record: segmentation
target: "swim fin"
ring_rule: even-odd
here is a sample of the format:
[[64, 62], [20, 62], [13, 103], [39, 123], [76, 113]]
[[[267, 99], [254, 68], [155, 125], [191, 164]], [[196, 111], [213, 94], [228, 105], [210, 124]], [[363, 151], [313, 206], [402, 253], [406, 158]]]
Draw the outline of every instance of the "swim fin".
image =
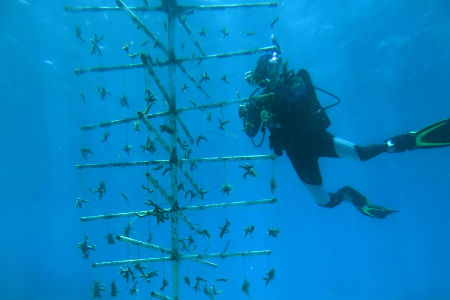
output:
[[386, 151], [394, 153], [408, 151], [406, 150], [423, 149], [434, 148], [450, 146], [450, 119], [446, 119], [441, 121], [434, 123], [416, 132], [410, 132], [406, 134], [402, 134], [394, 137], [390, 139], [386, 142], [387, 147], [388, 147]]
[[376, 218], [384, 218], [389, 215], [393, 213], [398, 212], [397, 210], [394, 210], [380, 206], [370, 203], [367, 199], [365, 203], [363, 206], [359, 206], [355, 205], [356, 208], [362, 213], [368, 216]]
[[424, 148], [434, 148], [441, 147], [450, 146], [450, 119], [446, 119], [430, 125], [415, 133], [416, 144], [415, 148], [419, 149]]
[[398, 211], [387, 208], [370, 203], [361, 193], [354, 189], [349, 186], [346, 186], [342, 188], [336, 193], [340, 194], [348, 200], [362, 213], [370, 217], [377, 218], [384, 218], [389, 215]]

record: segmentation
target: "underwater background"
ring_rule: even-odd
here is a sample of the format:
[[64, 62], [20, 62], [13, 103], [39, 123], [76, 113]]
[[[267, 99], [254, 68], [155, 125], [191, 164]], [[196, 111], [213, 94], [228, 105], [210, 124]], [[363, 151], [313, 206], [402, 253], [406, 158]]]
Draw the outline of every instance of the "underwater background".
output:
[[[82, 125], [132, 116], [144, 108], [145, 73], [142, 69], [75, 75], [74, 68], [135, 63], [121, 48], [127, 42], [133, 53], [146, 52], [163, 57], [151, 44], [141, 47], [146, 38], [123, 12], [68, 13], [63, 6], [114, 6], [114, 1], [57, 1], [9, 0], [0, 2], [0, 87], [1, 169], [0, 299], [90, 299], [93, 281], [100, 280], [108, 286], [102, 297], [109, 299], [109, 285], [113, 279], [121, 290], [116, 299], [149, 299], [151, 290], [159, 290], [163, 278], [169, 279], [169, 285], [164, 293], [170, 294], [170, 261], [145, 265], [160, 274], [149, 283], [137, 278], [139, 293], [130, 295], [132, 285], [119, 276], [119, 267], [91, 268], [91, 262], [161, 256], [158, 252], [121, 244], [107, 245], [105, 233], [121, 234], [128, 223], [134, 224], [130, 237], [146, 241], [150, 229], [155, 244], [170, 247], [170, 222], [157, 225], [155, 220], [130, 218], [81, 223], [80, 216], [148, 209], [146, 192], [140, 188], [148, 171], [158, 174], [149, 167], [77, 170], [75, 164], [167, 158], [160, 147], [154, 156], [142, 152], [139, 146], [146, 143], [147, 131], [143, 123], [138, 133], [132, 123], [110, 127], [108, 143], [100, 143], [106, 129], [80, 130]], [[212, 282], [225, 277], [227, 282], [215, 282], [223, 292], [216, 299], [248, 299], [241, 289], [245, 277], [250, 284], [251, 299], [450, 299], [450, 243], [447, 236], [450, 231], [450, 157], [448, 148], [382, 155], [365, 163], [327, 158], [320, 161], [325, 186], [330, 192], [350, 184], [373, 202], [400, 211], [382, 220], [367, 218], [346, 202], [332, 210], [317, 206], [298, 178], [285, 155], [276, 160], [251, 162], [260, 176], [243, 180], [238, 162], [201, 164], [192, 174], [201, 186], [210, 191], [203, 200], [195, 199], [195, 204], [253, 200], [276, 197], [278, 202], [272, 205], [238, 207], [186, 213], [192, 221], [211, 231], [211, 239], [195, 236], [199, 251], [221, 252], [230, 240], [227, 252], [270, 249], [271, 256], [237, 257], [210, 260], [220, 265], [217, 269], [192, 262], [181, 262], [180, 276], [200, 277]], [[280, 1], [277, 8], [230, 9], [226, 11], [198, 12], [186, 16], [194, 35], [207, 54], [270, 46], [270, 34], [275, 34], [291, 69], [307, 68], [315, 85], [339, 95], [343, 103], [327, 111], [332, 123], [329, 130], [335, 135], [362, 145], [382, 141], [394, 135], [421, 128], [430, 123], [449, 117], [450, 23], [450, 2], [443, 0], [383, 0]], [[258, 54], [184, 64], [197, 80], [207, 70], [212, 80], [201, 84], [212, 97], [207, 99], [177, 70], [176, 84], [178, 107], [188, 107], [190, 97], [202, 104], [235, 99], [237, 90], [243, 98], [253, 92], [242, 74], [254, 67]], [[193, 157], [225, 155], [270, 154], [267, 138], [261, 148], [255, 149], [242, 130], [235, 105], [213, 110], [211, 124], [204, 118], [207, 112], [187, 113], [182, 117], [195, 135], [204, 134], [210, 140], [195, 148]], [[135, 13], [165, 42], [164, 22], [167, 18], [161, 13]], [[177, 56], [188, 57], [196, 50], [183, 28], [176, 25], [176, 44], [186, 44], [184, 51], [177, 47]], [[196, 293], [180, 279], [181, 299], [209, 299], [202, 291]], [[86, 235], [96, 248], [86, 260], [77, 246]], [[101, 43], [103, 56], [90, 55], [93, 33], [105, 36]], [[101, 180], [106, 183], [107, 193], [100, 199], [93, 192]], [[220, 239], [218, 228], [230, 219], [230, 233]], [[224, 182], [232, 183], [233, 189], [228, 197], [218, 191]], [[179, 1], [188, 4], [225, 4], [229, 1]], [[165, 109], [161, 93], [157, 94], [158, 101], [150, 113]], [[243, 227], [255, 225], [254, 238], [244, 237]], [[272, 269], [276, 270], [274, 280], [267, 285], [262, 278]], [[102, 101], [97, 92], [100, 85], [112, 92]], [[218, 129], [217, 118], [230, 120], [226, 131]], [[92, 200], [81, 209], [74, 207], [78, 197]], [[281, 229], [277, 239], [266, 235], [270, 226]], [[272, 172], [278, 186], [272, 197], [269, 184]], [[85, 160], [79, 152], [85, 146], [95, 152]], [[165, 200], [155, 192], [149, 197], [166, 208]], [[180, 236], [187, 237], [190, 229], [180, 220]], [[130, 107], [121, 107], [119, 99], [126, 93]], [[81, 28], [85, 43], [75, 37], [76, 25]], [[133, 146], [129, 155], [121, 150], [126, 144]], [[323, 105], [333, 100], [319, 94]], [[168, 75], [157, 69], [164, 83]], [[230, 34], [226, 37], [219, 31], [226, 27]], [[219, 79], [226, 73], [229, 84]], [[181, 193], [180, 200], [184, 206], [188, 204]], [[203, 26], [207, 36], [198, 35]], [[128, 195], [130, 203], [125, 201], [121, 193]], [[181, 93], [184, 82], [190, 87]], [[129, 0], [127, 5], [142, 4]], [[241, 0], [232, 3], [255, 3]], [[84, 104], [80, 92], [87, 98]], [[278, 15], [279, 21], [270, 26]]]

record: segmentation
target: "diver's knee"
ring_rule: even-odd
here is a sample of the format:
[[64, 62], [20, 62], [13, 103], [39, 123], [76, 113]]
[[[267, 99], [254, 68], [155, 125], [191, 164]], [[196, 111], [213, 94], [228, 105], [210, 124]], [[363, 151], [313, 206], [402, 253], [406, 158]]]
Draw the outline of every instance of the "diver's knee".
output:
[[306, 188], [317, 204], [323, 206], [327, 204], [330, 200], [329, 194], [325, 190], [322, 185], [307, 184], [305, 183]]
[[345, 140], [338, 137], [334, 137], [333, 141], [334, 145], [334, 149], [338, 157], [341, 158], [359, 159], [359, 156], [355, 148], [355, 144]]

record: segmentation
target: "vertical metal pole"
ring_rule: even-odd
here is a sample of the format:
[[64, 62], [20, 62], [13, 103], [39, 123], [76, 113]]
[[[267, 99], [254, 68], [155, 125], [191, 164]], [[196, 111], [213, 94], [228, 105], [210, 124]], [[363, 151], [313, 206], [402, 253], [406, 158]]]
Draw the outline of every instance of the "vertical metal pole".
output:
[[[171, 164], [172, 168], [171, 173], [171, 188], [172, 208], [174, 212], [171, 214], [172, 244], [173, 258], [171, 266], [172, 280], [172, 300], [180, 300], [180, 292], [179, 288], [180, 282], [180, 262], [178, 257], [179, 249], [179, 217], [177, 209], [178, 205], [178, 201], [177, 197], [178, 193], [177, 186], [177, 138], [176, 101], [175, 77], [176, 67], [174, 50], [175, 46], [175, 15], [172, 9], [169, 8], [167, 12], [168, 14], [168, 51], [169, 57], [168, 74], [169, 96], [170, 97], [169, 108], [170, 113], [169, 118], [169, 126], [174, 129], [174, 133], [171, 137], [170, 143], [171, 151]], [[173, 7], [177, 5], [176, 1], [172, 1]]]

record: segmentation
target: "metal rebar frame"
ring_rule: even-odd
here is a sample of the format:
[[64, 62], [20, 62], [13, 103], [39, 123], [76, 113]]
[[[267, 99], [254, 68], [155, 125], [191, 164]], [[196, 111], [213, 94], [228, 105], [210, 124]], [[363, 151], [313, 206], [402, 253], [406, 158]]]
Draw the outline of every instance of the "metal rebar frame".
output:
[[[176, 62], [201, 61], [211, 59], [216, 59], [232, 57], [232, 56], [249, 55], [260, 52], [271, 51], [276, 50], [276, 46], [266, 46], [268, 47], [238, 51], [222, 53], [192, 57], [180, 58], [176, 58]], [[133, 64], [118, 65], [108, 66], [102, 66], [83, 68], [77, 68], [73, 70], [77, 75], [81, 75], [85, 73], [98, 72], [103, 72], [116, 71], [137, 69], [141, 69], [146, 66], [142, 63], [137, 63]], [[160, 61], [156, 62], [151, 62], [151, 67], [162, 67], [168, 65], [169, 61], [165, 61], [161, 62]]]
[[[179, 163], [186, 163], [209, 162], [232, 161], [266, 160], [271, 159], [272, 160], [276, 158], [276, 155], [246, 155], [240, 156], [206, 157], [201, 158], [181, 159], [178, 160]], [[78, 164], [74, 166], [79, 169], [97, 168], [122, 167], [120, 168], [129, 167], [144, 166], [165, 164], [169, 164], [171, 162], [168, 160], [149, 160], [145, 161], [118, 162], [104, 163]]]
[[[268, 99], [274, 96], [274, 93], [269, 93], [249, 98], [245, 98], [230, 100], [221, 101], [213, 103], [201, 105], [198, 105], [194, 107], [190, 107], [180, 108], [176, 110], [177, 115], [178, 114], [189, 111], [198, 110], [203, 111], [201, 110], [221, 108], [225, 106], [248, 102], [249, 101], [263, 101]], [[122, 119], [103, 122], [95, 124], [85, 125], [81, 126], [81, 130], [88, 130], [108, 127], [116, 125], [129, 123], [140, 119], [144, 121], [144, 118], [138, 114], [138, 117], [130, 117]], [[150, 119], [154, 118], [165, 117], [169, 115], [169, 111], [161, 112], [144, 115], [146, 119]]]
[[[242, 257], [251, 256], [270, 255], [272, 251], [268, 250], [256, 250], [254, 251], [245, 251], [228, 253], [224, 252], [204, 254], [185, 255], [181, 255], [174, 257], [173, 255], [160, 257], [150, 258], [132, 259], [112, 261], [95, 263], [92, 264], [92, 267], [98, 267], [115, 266], [131, 264], [140, 263], [150, 263], [168, 261], [175, 261], [186, 260], [203, 261], [204, 258], [221, 258], [241, 256]], [[214, 264], [210, 266], [214, 266]], [[208, 264], [208, 262], [205, 263]]]
[[[209, 59], [222, 58], [251, 54], [275, 49], [275, 46], [264, 47], [255, 49], [207, 55], [193, 35], [186, 21], [185, 15], [198, 11], [206, 11], [239, 8], [276, 7], [278, 2], [263, 2], [248, 4], [205, 5], [179, 5], [176, 0], [161, 0], [161, 5], [150, 7], [141, 6], [137, 7], [130, 7], [122, 0], [115, 0], [117, 6], [87, 7], [74, 7], [64, 6], [67, 12], [79, 13], [84, 12], [124, 11], [129, 15], [139, 30], [143, 31], [168, 58], [164, 61], [154, 60], [146, 54], [141, 55], [142, 63], [122, 65], [102, 66], [74, 69], [77, 76], [90, 72], [104, 72], [145, 68], [153, 79], [168, 105], [168, 111], [150, 114], [138, 111], [137, 116], [83, 126], [81, 130], [87, 130], [127, 123], [137, 120], [141, 120], [150, 132], [154, 134], [158, 142], [169, 155], [170, 159], [158, 160], [85, 164], [76, 164], [77, 169], [144, 166], [164, 164], [170, 166], [170, 188], [166, 191], [151, 174], [147, 174], [147, 178], [158, 191], [167, 201], [170, 206], [161, 211], [149, 210], [81, 217], [82, 222], [135, 216], [140, 218], [147, 217], [157, 217], [159, 212], [170, 216], [171, 232], [171, 245], [169, 249], [153, 244], [122, 236], [116, 236], [118, 241], [137, 246], [154, 250], [166, 256], [94, 263], [92, 267], [112, 266], [143, 262], [154, 262], [171, 261], [172, 296], [169, 297], [153, 290], [151, 296], [162, 300], [180, 300], [180, 260], [190, 260], [213, 267], [218, 266], [214, 263], [204, 259], [209, 259], [239, 256], [271, 255], [271, 250], [244, 251], [229, 253], [222, 252], [218, 253], [194, 254], [181, 254], [179, 247], [179, 220], [184, 221], [192, 231], [199, 229], [188, 219], [184, 212], [215, 208], [269, 204], [275, 203], [277, 199], [268, 199], [199, 205], [180, 207], [178, 203], [178, 171], [182, 172], [197, 192], [201, 190], [187, 170], [183, 168], [183, 164], [190, 163], [275, 159], [275, 155], [252, 155], [179, 159], [177, 153], [177, 124], [181, 127], [188, 138], [193, 142], [188, 126], [182, 120], [179, 114], [187, 111], [219, 108], [248, 101], [262, 101], [274, 96], [272, 93], [249, 98], [221, 101], [213, 103], [184, 108], [177, 108], [175, 81], [175, 73], [178, 68], [209, 99], [208, 93], [203, 88], [183, 66], [184, 62], [195, 60], [199, 62]], [[166, 47], [147, 26], [133, 12], [161, 12], [167, 15], [167, 25], [168, 43]], [[175, 58], [175, 21], [180, 23], [190, 37], [202, 56], [187, 58]], [[169, 125], [173, 130], [169, 140], [165, 141], [151, 124], [150, 119], [158, 117], [166, 117]], [[167, 87], [165, 87], [154, 71], [154, 67], [168, 67]]]
[[[278, 201], [276, 198], [271, 198], [269, 199], [265, 199], [249, 201], [241, 201], [225, 203], [219, 203], [200, 205], [194, 205], [183, 207], [177, 207], [178, 211], [192, 211], [209, 209], [214, 208], [219, 208], [239, 206], [248, 206], [264, 204], [272, 204]], [[93, 216], [89, 216], [81, 217], [80, 221], [84, 222], [117, 218], [121, 218], [134, 216], [141, 217], [154, 216], [153, 210], [143, 210], [145, 211], [126, 212], [122, 213], [108, 214], [104, 214]], [[170, 208], [168, 208], [163, 210], [167, 213], [171, 212]]]
[[[194, 11], [221, 10], [229, 9], [232, 8], [244, 8], [267, 7], [276, 7], [278, 4], [278, 2], [261, 2], [263, 3], [241, 4], [212, 5], [195, 5], [185, 6], [177, 5], [179, 12], [190, 13]], [[122, 9], [119, 7], [111, 7], [107, 6], [99, 7], [76, 7], [66, 6], [64, 7], [67, 12], [92, 12], [115, 11], [119, 11]], [[129, 7], [129, 9], [133, 11], [148, 12], [166, 12], [165, 8], [162, 6], [146, 7], [142, 6], [140, 7]], [[167, 2], [167, 0], [163, 0], [163, 2]]]

